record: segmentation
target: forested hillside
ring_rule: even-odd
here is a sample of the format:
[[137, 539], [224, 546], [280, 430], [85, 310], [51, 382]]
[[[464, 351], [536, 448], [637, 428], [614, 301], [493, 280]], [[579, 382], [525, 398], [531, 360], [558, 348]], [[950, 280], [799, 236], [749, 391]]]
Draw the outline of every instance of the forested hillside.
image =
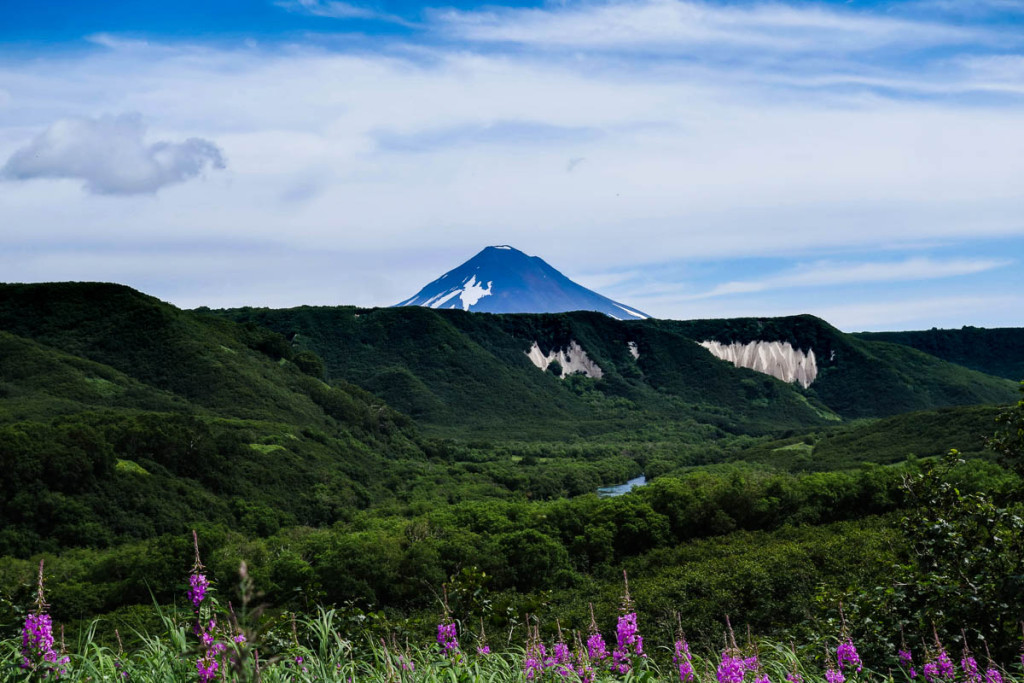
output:
[[[303, 307], [283, 310], [243, 309], [216, 312], [239, 322], [253, 323], [278, 331], [299, 348], [313, 350], [325, 360], [328, 377], [350, 381], [371, 390], [433, 432], [461, 436], [486, 433], [523, 439], [558, 434], [586, 436], [664, 427], [669, 421], [685, 432], [688, 424], [712, 425], [726, 433], [762, 433], [823, 424], [840, 418], [877, 417], [946, 406], [1010, 402], [1014, 397], [1014, 383], [951, 364], [903, 346], [860, 340], [808, 315], [788, 318], [687, 321], [617, 321], [597, 313], [581, 312], [551, 315], [494, 315], [419, 308], [373, 309]], [[807, 390], [717, 359], [695, 342], [706, 340], [726, 342], [783, 341], [816, 354], [819, 376]], [[599, 382], [578, 376], [562, 382], [538, 370], [525, 355], [535, 342], [542, 352], [565, 348], [575, 340], [604, 373]]]
[[997, 328], [989, 329], [966, 326], [959, 329], [935, 329], [919, 331], [891, 332], [862, 332], [855, 336], [872, 341], [882, 341], [905, 345], [944, 360], [985, 373], [1018, 381], [1024, 380], [1024, 328]]

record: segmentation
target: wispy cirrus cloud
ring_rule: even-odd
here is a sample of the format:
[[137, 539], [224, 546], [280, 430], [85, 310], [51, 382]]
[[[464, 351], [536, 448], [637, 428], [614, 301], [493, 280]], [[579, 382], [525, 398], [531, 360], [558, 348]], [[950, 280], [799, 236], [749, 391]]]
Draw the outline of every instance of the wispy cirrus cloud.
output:
[[938, 22], [889, 17], [882, 14], [858, 13], [817, 4], [800, 6], [780, 3], [743, 5], [718, 4], [688, 0], [614, 0], [610, 2], [578, 3], [539, 8], [505, 8], [486, 11], [443, 10], [432, 13], [433, 20], [454, 35], [470, 41], [514, 43], [533, 46], [602, 49], [634, 49], [644, 51], [681, 51], [709, 47], [797, 53], [830, 53], [860, 52], [890, 47], [917, 48], [970, 43], [985, 38], [987, 31]]
[[782, 289], [857, 284], [926, 280], [975, 274], [1014, 264], [1013, 260], [986, 258], [962, 259], [937, 259], [919, 257], [899, 261], [851, 263], [847, 262], [818, 261], [797, 267], [780, 274], [756, 280], [725, 282], [708, 291], [683, 297], [685, 299], [701, 299]]
[[280, 0], [274, 4], [288, 11], [307, 14], [313, 16], [343, 20], [356, 19], [388, 22], [409, 26], [414, 24], [396, 15], [385, 13], [371, 7], [338, 0]]
[[453, 147], [485, 145], [547, 145], [563, 143], [575, 143], [591, 141], [602, 135], [602, 131], [589, 127], [569, 127], [525, 121], [495, 121], [483, 125], [477, 124], [422, 130], [411, 133], [383, 130], [373, 135], [380, 150], [399, 152], [424, 152]]

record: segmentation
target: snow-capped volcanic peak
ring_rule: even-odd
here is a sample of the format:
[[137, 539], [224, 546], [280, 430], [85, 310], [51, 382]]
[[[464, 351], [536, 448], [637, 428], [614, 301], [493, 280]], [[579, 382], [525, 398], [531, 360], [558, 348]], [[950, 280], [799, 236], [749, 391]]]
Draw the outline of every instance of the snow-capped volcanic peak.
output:
[[572, 281], [538, 257], [532, 257], [508, 245], [486, 247], [471, 259], [425, 286], [414, 296], [396, 305], [460, 309], [467, 311], [502, 313], [548, 313], [578, 310], [590, 310], [602, 312], [617, 319], [643, 319], [649, 317], [635, 309], [615, 302]]

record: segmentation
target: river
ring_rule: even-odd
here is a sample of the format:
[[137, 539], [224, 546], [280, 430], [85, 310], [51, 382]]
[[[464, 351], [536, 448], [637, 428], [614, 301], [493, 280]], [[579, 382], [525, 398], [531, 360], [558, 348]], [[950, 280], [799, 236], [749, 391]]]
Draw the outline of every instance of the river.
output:
[[626, 483], [614, 486], [606, 487], [601, 487], [597, 489], [598, 496], [602, 498], [619, 496], [629, 492], [636, 487], [646, 485], [646, 479], [645, 474], [636, 478], [628, 480]]

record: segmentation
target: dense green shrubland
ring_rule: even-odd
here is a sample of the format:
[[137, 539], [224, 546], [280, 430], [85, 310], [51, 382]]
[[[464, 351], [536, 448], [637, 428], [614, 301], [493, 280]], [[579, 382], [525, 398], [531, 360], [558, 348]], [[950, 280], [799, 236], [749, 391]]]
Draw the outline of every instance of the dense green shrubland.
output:
[[1016, 381], [1024, 380], [1024, 328], [998, 328], [990, 329], [965, 326], [959, 329], [935, 329], [919, 331], [884, 332], [870, 332], [860, 333], [855, 336], [872, 341], [884, 341], [905, 345], [941, 359], [982, 372]]

